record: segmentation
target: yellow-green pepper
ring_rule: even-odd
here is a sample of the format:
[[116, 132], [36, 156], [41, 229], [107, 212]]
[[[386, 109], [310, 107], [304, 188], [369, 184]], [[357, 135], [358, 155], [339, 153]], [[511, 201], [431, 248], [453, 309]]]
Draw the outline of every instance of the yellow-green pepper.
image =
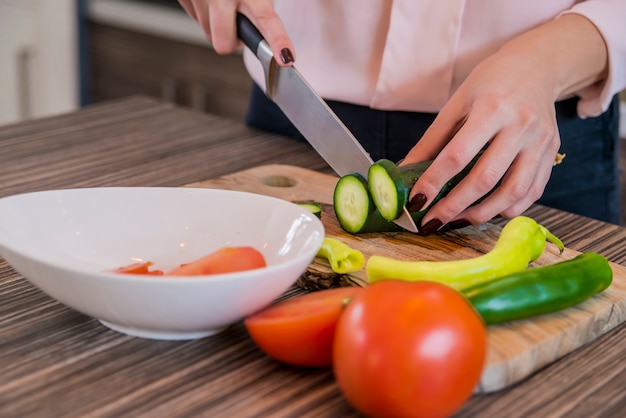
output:
[[365, 261], [363, 253], [358, 250], [352, 248], [342, 242], [335, 239], [326, 237], [323, 241], [322, 245], [318, 251], [317, 255], [328, 260], [333, 271], [337, 273], [344, 274], [357, 271], [363, 268]]
[[529, 263], [537, 259], [544, 251], [546, 240], [556, 244], [561, 252], [565, 249], [562, 242], [545, 228], [529, 217], [519, 216], [512, 219], [504, 226], [496, 243], [490, 252], [476, 258], [451, 261], [405, 261], [379, 256], [373, 256], [369, 258], [366, 268], [368, 279], [370, 283], [385, 279], [422, 280], [429, 280], [442, 282], [459, 290], [526, 269]]

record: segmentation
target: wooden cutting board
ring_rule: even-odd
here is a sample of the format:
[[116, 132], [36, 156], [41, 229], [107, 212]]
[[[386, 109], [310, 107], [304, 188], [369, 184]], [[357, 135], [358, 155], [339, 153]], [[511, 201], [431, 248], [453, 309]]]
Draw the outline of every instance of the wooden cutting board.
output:
[[[336, 220], [332, 207], [332, 195], [338, 177], [332, 176], [297, 167], [285, 165], [266, 165], [222, 177], [188, 185], [188, 187], [216, 188], [252, 192], [292, 201], [314, 200], [325, 204], [322, 220], [325, 227], [326, 236], [336, 238], [363, 252], [366, 258], [374, 254], [409, 260], [451, 260], [475, 257], [490, 251], [497, 239], [501, 228], [491, 224], [472, 226], [463, 229], [425, 237], [407, 232], [365, 234], [354, 236], [343, 231]], [[487, 361], [477, 392], [484, 393], [499, 390], [523, 379], [542, 367], [602, 335], [626, 319], [626, 267], [612, 263], [614, 278], [612, 286], [604, 292], [577, 306], [554, 314], [489, 327], [489, 349]], [[544, 253], [533, 265], [549, 264], [574, 257], [579, 253], [568, 248], [561, 256], [556, 247], [549, 243]], [[333, 285], [366, 285], [365, 271], [360, 271]], [[317, 258], [308, 270], [314, 271], [327, 269], [327, 262]]]

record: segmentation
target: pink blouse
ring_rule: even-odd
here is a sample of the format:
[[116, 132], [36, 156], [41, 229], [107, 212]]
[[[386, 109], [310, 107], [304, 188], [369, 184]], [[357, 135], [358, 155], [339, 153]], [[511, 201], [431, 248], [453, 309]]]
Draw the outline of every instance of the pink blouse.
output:
[[[296, 66], [322, 97], [387, 110], [437, 112], [477, 64], [512, 38], [563, 13], [580, 13], [594, 23], [605, 39], [609, 53], [609, 76], [605, 82], [581, 90], [578, 111], [581, 117], [598, 115], [606, 109], [613, 95], [626, 86], [626, 0], [526, 0], [522, 1], [490, 0], [446, 0], [442, 1], [394, 0], [276, 0], [274, 5], [295, 45]], [[250, 74], [260, 86], [264, 86], [262, 69], [255, 57], [247, 49], [244, 56]]]

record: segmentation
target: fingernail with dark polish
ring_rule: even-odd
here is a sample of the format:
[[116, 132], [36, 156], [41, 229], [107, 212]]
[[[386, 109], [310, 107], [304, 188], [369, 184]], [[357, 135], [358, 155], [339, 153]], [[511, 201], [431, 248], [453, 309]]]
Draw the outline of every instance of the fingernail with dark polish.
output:
[[294, 58], [292, 53], [290, 49], [288, 48], [283, 48], [280, 53], [281, 58], [283, 63], [286, 64], [292, 63], [294, 62]]
[[472, 224], [468, 221], [464, 219], [458, 219], [452, 221], [447, 224], [447, 228], [450, 229], [460, 229], [471, 225]]
[[424, 235], [429, 235], [435, 233], [438, 229], [442, 227], [443, 223], [438, 218], [437, 220], [436, 218], [429, 221], [421, 227], [421, 234]]
[[418, 193], [410, 200], [408, 206], [408, 210], [411, 212], [416, 212], [420, 211], [423, 207], [427, 200], [427, 198], [424, 194], [420, 193]]

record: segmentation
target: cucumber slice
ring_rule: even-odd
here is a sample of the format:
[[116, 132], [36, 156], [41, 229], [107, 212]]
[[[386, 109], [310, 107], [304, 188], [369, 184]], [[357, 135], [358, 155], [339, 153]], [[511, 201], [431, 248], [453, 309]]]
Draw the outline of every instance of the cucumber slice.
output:
[[368, 171], [368, 176], [369, 192], [376, 207], [384, 218], [390, 221], [398, 218], [402, 213], [408, 197], [406, 188], [403, 181], [400, 169], [391, 160], [382, 159], [371, 165]]
[[368, 180], [370, 193], [378, 210], [384, 218], [390, 221], [397, 219], [402, 213], [407, 203], [409, 194], [411, 189], [417, 180], [430, 165], [433, 161], [428, 161], [411, 164], [403, 166], [398, 166], [392, 161], [385, 159], [381, 159], [372, 165], [368, 172]]
[[309, 210], [312, 214], [321, 219], [322, 210], [322, 206], [319, 202], [309, 201], [307, 202], [294, 202], [303, 208]]
[[368, 193], [367, 182], [363, 176], [355, 173], [343, 176], [339, 179], [336, 185], [333, 197], [334, 208], [338, 220], [343, 229], [351, 233], [358, 233], [364, 226], [369, 215], [374, 209], [372, 200]]

